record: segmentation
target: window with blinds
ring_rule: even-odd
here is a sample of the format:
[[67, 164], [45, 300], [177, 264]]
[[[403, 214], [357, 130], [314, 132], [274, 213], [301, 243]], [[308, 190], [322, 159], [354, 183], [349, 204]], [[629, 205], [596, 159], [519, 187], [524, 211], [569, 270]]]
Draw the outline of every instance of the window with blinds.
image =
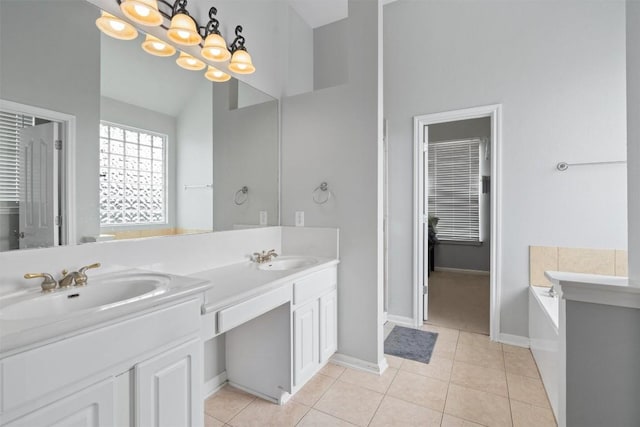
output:
[[429, 214], [439, 218], [437, 226], [437, 235], [439, 239], [445, 241], [467, 242], [480, 243], [480, 211], [479, 207], [480, 175], [480, 139], [428, 143], [428, 200]]
[[166, 223], [166, 150], [167, 136], [107, 122], [101, 122], [100, 127], [100, 222], [102, 226], [121, 225], [154, 224]]
[[4, 111], [0, 111], [0, 212], [10, 213], [17, 212], [20, 195], [20, 130], [25, 127], [30, 127], [35, 125], [35, 117], [26, 115], [13, 113]]

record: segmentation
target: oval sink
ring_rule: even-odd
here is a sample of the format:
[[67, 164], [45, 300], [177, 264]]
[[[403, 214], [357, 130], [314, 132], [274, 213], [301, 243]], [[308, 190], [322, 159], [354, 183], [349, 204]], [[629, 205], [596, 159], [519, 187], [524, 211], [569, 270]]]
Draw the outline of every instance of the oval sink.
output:
[[298, 269], [299, 268], [308, 267], [317, 263], [319, 261], [315, 258], [309, 257], [284, 256], [276, 258], [269, 262], [260, 264], [258, 265], [258, 269], [263, 270], [277, 271]]
[[101, 310], [136, 301], [163, 293], [170, 281], [170, 277], [162, 274], [146, 273], [135, 273], [109, 276], [104, 278], [89, 280], [88, 285], [81, 287], [74, 287], [64, 290], [60, 290], [47, 294], [43, 294], [5, 306], [0, 309], [0, 319], [7, 320], [20, 320], [44, 317], [58, 316], [93, 308]]

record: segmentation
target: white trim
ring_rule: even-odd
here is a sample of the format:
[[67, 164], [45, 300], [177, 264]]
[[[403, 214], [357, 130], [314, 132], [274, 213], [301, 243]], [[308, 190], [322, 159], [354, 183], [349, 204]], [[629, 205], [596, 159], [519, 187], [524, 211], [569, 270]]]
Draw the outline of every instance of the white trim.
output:
[[423, 155], [424, 128], [429, 125], [439, 123], [487, 117], [491, 118], [491, 235], [490, 242], [491, 246], [490, 279], [490, 336], [493, 341], [498, 340], [500, 333], [500, 295], [502, 250], [501, 246], [502, 224], [501, 218], [502, 200], [501, 165], [502, 129], [502, 104], [495, 104], [466, 109], [429, 114], [414, 117], [414, 233], [413, 279], [414, 295], [414, 322], [417, 328], [422, 324], [423, 312], [423, 301], [422, 287], [419, 282], [423, 267], [421, 260], [423, 256], [423, 237], [420, 231], [421, 221], [419, 209], [423, 202], [424, 195], [422, 181], [422, 175], [424, 170]]
[[460, 273], [474, 275], [490, 276], [490, 272], [488, 271], [479, 270], [463, 269], [456, 268], [442, 267], [435, 267], [434, 271], [441, 272], [445, 272]]
[[530, 341], [528, 337], [503, 333], [500, 333], [497, 341], [506, 344], [514, 346], [526, 348], [530, 348]]
[[238, 389], [267, 401], [280, 405], [282, 405], [288, 401], [292, 395], [285, 391], [281, 391], [281, 396], [277, 399], [260, 392], [247, 387], [236, 383], [232, 381], [228, 381], [228, 384]]
[[369, 362], [350, 356], [345, 355], [340, 353], [335, 353], [330, 360], [333, 363], [337, 365], [354, 369], [375, 374], [380, 375], [387, 369], [388, 365], [385, 358], [383, 353], [382, 359], [376, 364]]
[[387, 321], [393, 323], [397, 325], [406, 327], [414, 329], [417, 329], [414, 322], [414, 318], [402, 316], [390, 315], [391, 314], [387, 315]]
[[206, 399], [217, 392], [226, 385], [227, 381], [227, 375], [226, 371], [224, 371], [208, 381], [204, 382], [203, 389], [203, 393], [204, 399]]
[[71, 115], [33, 106], [6, 100], [0, 99], [0, 109], [32, 115], [36, 117], [63, 123], [62, 124], [64, 145], [63, 150], [65, 154], [62, 160], [62, 166], [64, 170], [63, 182], [61, 183], [62, 191], [61, 213], [63, 217], [62, 234], [66, 240], [62, 244], [69, 245], [73, 245], [77, 244], [76, 235], [76, 128], [76, 117]]

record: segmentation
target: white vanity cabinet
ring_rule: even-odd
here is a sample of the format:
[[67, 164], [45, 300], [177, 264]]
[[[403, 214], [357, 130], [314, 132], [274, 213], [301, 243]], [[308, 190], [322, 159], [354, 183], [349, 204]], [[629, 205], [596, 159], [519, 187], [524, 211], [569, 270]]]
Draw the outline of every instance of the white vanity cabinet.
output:
[[320, 333], [319, 328], [319, 304], [317, 299], [301, 307], [296, 309], [293, 314], [294, 320], [294, 346], [293, 350], [294, 354], [294, 386], [298, 386], [304, 384], [318, 370], [320, 363], [319, 340]]
[[9, 427], [68, 426], [104, 427], [113, 426], [202, 426], [204, 421], [202, 394], [202, 352], [200, 312], [203, 298], [199, 296], [183, 299], [146, 310], [69, 337], [64, 337], [44, 345], [11, 355], [0, 360], [0, 425]]

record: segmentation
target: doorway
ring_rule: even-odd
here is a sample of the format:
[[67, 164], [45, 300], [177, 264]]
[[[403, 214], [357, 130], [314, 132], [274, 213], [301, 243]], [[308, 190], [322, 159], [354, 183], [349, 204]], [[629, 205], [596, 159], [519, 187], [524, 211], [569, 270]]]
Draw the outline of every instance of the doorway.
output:
[[497, 340], [499, 333], [499, 266], [500, 144], [500, 105], [481, 107], [414, 117], [415, 154], [414, 159], [414, 286], [414, 320], [417, 328], [426, 321], [449, 327], [489, 334], [492, 340]]

